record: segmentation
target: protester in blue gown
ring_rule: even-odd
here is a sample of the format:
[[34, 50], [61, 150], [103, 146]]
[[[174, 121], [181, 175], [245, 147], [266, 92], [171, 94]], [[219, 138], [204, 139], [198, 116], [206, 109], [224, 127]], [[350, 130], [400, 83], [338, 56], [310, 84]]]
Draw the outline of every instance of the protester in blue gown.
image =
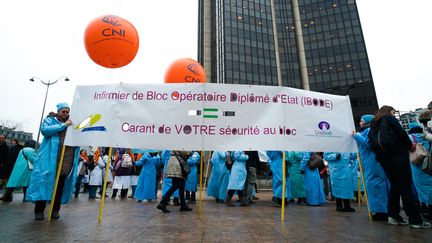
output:
[[243, 194], [243, 191], [245, 184], [247, 174], [246, 167], [246, 161], [249, 157], [242, 151], [232, 151], [230, 157], [230, 158], [233, 163], [231, 170], [231, 173], [229, 177], [229, 181], [227, 189], [228, 190], [225, 202], [228, 206], [235, 206], [231, 201], [232, 197], [236, 191], [240, 200], [240, 206], [246, 206], [248, 205]]
[[[59, 154], [63, 145], [67, 127], [73, 124], [69, 117], [69, 113], [70, 109], [67, 103], [59, 103], [57, 106], [57, 113], [53, 113], [43, 120], [41, 127], [41, 132], [44, 137], [42, 143], [39, 147], [31, 176], [26, 198], [26, 200], [36, 202], [35, 209], [35, 220], [44, 220], [44, 211], [46, 206], [46, 202], [50, 200], [53, 193], [58, 163], [60, 158]], [[60, 203], [68, 203], [74, 191], [75, 182], [77, 175], [77, 171], [79, 155], [79, 147], [75, 147], [65, 146], [64, 156], [54, 203], [52, 218], [57, 220], [59, 217]]]
[[374, 220], [387, 220], [388, 214], [388, 199], [389, 183], [382, 167], [378, 161], [376, 160], [375, 153], [370, 150], [370, 147], [368, 135], [370, 130], [370, 123], [373, 119], [373, 115], [362, 115], [360, 122], [360, 129], [358, 133], [353, 130], [353, 136], [358, 145], [366, 186], [366, 190], [368, 195], [368, 204]]
[[[414, 185], [418, 195], [418, 199], [421, 204], [423, 213], [423, 217], [432, 220], [432, 175], [428, 174], [421, 169], [421, 163], [417, 165], [413, 163], [409, 163], [411, 164], [411, 168]], [[409, 123], [409, 136], [412, 142], [415, 143], [422, 144], [427, 151], [429, 151], [431, 143], [427, 140], [423, 138], [423, 129], [420, 124], [416, 123]]]
[[331, 183], [332, 187], [332, 193], [336, 200], [336, 210], [343, 212], [353, 212], [356, 210], [350, 206], [350, 202], [353, 198], [353, 183], [351, 165], [356, 158], [356, 153], [341, 153], [326, 152], [324, 155], [324, 159], [329, 162], [330, 176]]
[[0, 200], [7, 202], [11, 202], [13, 198], [12, 194], [15, 189], [22, 187], [24, 195], [22, 200], [25, 201], [26, 193], [27, 188], [29, 183], [31, 173], [33, 168], [33, 164], [35, 160], [35, 149], [36, 141], [30, 140], [25, 142], [24, 147], [19, 153], [14, 166], [6, 187], [7, 187], [4, 194]]
[[[281, 206], [282, 202], [282, 177], [283, 179], [282, 172], [282, 151], [267, 151], [266, 153], [269, 158], [268, 162], [272, 173], [272, 182], [273, 194], [272, 203], [276, 206]], [[286, 199], [290, 199], [292, 198], [291, 194], [291, 190], [289, 180], [288, 173], [286, 173], [286, 177], [287, 177], [286, 181], [285, 196]]]
[[197, 166], [199, 165], [200, 161], [200, 154], [197, 152], [193, 152], [192, 154], [187, 160], [188, 163], [190, 168], [190, 172], [185, 183], [185, 199], [190, 203], [195, 203], [196, 201], [196, 194], [198, 182], [198, 170]]
[[[165, 177], [166, 169], [168, 162], [171, 156], [170, 153], [172, 151], [168, 150], [163, 150], [161, 155], [163, 164], [164, 164], [163, 172], [164, 176], [163, 177], [162, 192], [162, 196], [167, 192], [170, 187], [171, 189], [172, 183], [172, 178], [169, 178]], [[174, 199], [173, 198], [174, 205], [178, 206], [180, 205], [179, 200], [179, 194], [178, 190], [176, 190], [173, 195]]]
[[210, 162], [212, 163], [212, 169], [208, 185], [208, 196], [212, 196], [216, 198], [216, 202], [223, 203], [225, 199], [227, 191], [227, 187], [228, 185], [230, 172], [226, 166], [226, 160], [229, 155], [227, 151], [214, 151], [211, 158]]
[[310, 152], [303, 152], [302, 154], [301, 167], [301, 171], [305, 174], [306, 195], [306, 199], [307, 205], [316, 206], [325, 205], [326, 201], [325, 199], [323, 185], [319, 172], [317, 168], [311, 170], [308, 166], [309, 161], [312, 153]]
[[134, 196], [138, 202], [143, 202], [141, 201], [146, 200], [149, 202], [156, 199], [155, 191], [156, 183], [156, 167], [161, 165], [161, 158], [157, 152], [151, 153], [145, 152], [139, 161], [134, 163], [135, 166], [142, 166], [142, 168], [138, 179], [137, 186]]
[[[221, 165], [220, 176], [220, 180], [219, 178], [220, 183], [219, 192], [219, 197], [220, 202], [224, 202], [227, 194], [228, 187], [231, 170], [228, 170], [226, 164], [222, 166]], [[231, 156], [230, 155], [227, 151], [227, 157]]]
[[208, 182], [207, 191], [207, 196], [213, 196], [218, 203], [220, 201], [219, 197], [220, 177], [220, 169], [221, 165], [225, 166], [225, 152], [221, 151], [214, 151], [212, 155], [210, 160], [211, 166], [211, 171]]
[[304, 174], [301, 173], [301, 167], [302, 153], [300, 152], [290, 151], [291, 152], [287, 152], [287, 164], [289, 175], [289, 176], [291, 183], [291, 193], [293, 198], [297, 198], [297, 203], [301, 205], [302, 204], [306, 203], [306, 194], [305, 179]]

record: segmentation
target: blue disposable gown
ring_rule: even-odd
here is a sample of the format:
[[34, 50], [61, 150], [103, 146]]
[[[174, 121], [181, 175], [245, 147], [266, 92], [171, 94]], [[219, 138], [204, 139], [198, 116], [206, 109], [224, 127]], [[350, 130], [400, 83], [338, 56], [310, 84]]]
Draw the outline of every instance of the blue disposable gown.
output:
[[368, 202], [371, 213], [378, 213], [376, 212], [384, 213], [388, 213], [388, 194], [390, 186], [384, 171], [381, 165], [376, 159], [375, 153], [373, 153], [370, 149], [368, 134], [370, 129], [368, 128], [361, 132], [354, 135], [354, 138], [357, 142], [361, 160], [368, 197]]
[[9, 188], [22, 187], [27, 187], [29, 183], [30, 177], [32, 171], [29, 167], [27, 159], [33, 164], [34, 164], [35, 158], [35, 151], [33, 148], [27, 147], [22, 149], [19, 153], [12, 172], [7, 184], [8, 189]]
[[[415, 165], [411, 163], [411, 167], [413, 180], [418, 196], [419, 201], [423, 203], [428, 204], [430, 207], [432, 204], [432, 175], [430, 175], [422, 171], [421, 166], [422, 165]], [[409, 135], [410, 139], [414, 142], [412, 137], [411, 136], [411, 135], [415, 136], [417, 143], [421, 144], [425, 147], [427, 151], [429, 151], [430, 145], [429, 141], [425, 140], [422, 136], [422, 134], [416, 133]]]
[[292, 151], [287, 153], [288, 166], [288, 170], [289, 176], [291, 183], [291, 193], [293, 198], [302, 198], [306, 197], [306, 191], [304, 174], [301, 173], [302, 169], [301, 167], [302, 153], [300, 152], [296, 152]]
[[[272, 173], [272, 181], [273, 193], [274, 197], [281, 199], [282, 197], [282, 177], [283, 179], [282, 172], [282, 152], [280, 151], [267, 151], [266, 153], [269, 158], [268, 162]], [[291, 191], [291, 183], [289, 179], [289, 177], [288, 176], [286, 180], [285, 197], [290, 199], [292, 198]]]
[[305, 178], [306, 192], [307, 204], [316, 206], [319, 205], [326, 205], [326, 200], [324, 194], [323, 184], [319, 173], [318, 168], [312, 170], [307, 167], [308, 163], [310, 159], [311, 153], [309, 152], [302, 152], [301, 168], [304, 172]]
[[207, 193], [208, 196], [212, 196], [216, 198], [217, 199], [219, 199], [220, 177], [220, 169], [221, 165], [225, 166], [225, 162], [226, 152], [220, 151], [214, 151], [210, 160], [212, 167], [208, 182]]
[[[34, 167], [30, 178], [29, 186], [27, 191], [26, 200], [31, 201], [36, 201], [43, 200], [47, 201], [51, 200], [56, 176], [58, 153], [60, 149], [60, 140], [58, 133], [66, 129], [67, 125], [59, 121], [54, 117], [46, 117], [41, 126], [41, 132], [44, 137], [36, 156], [35, 162], [33, 166]], [[68, 203], [74, 191], [75, 182], [77, 177], [77, 171], [79, 156], [79, 147], [75, 147], [74, 160], [71, 171], [65, 181], [61, 203]]]
[[219, 197], [217, 197], [221, 200], [224, 200], [226, 196], [230, 177], [231, 171], [226, 168], [225, 164], [223, 164], [220, 168], [220, 175], [219, 179], [220, 183], [219, 192]]
[[[354, 195], [353, 188], [354, 188], [353, 184], [352, 167], [353, 160], [357, 158], [355, 153], [341, 153], [325, 152], [323, 158], [329, 162], [330, 177], [331, 183], [332, 193], [334, 197], [344, 199], [353, 199]], [[341, 155], [340, 159], [336, 159], [338, 153]]]
[[161, 156], [157, 155], [153, 157], [148, 153], [145, 153], [138, 162], [135, 163], [136, 166], [142, 166], [142, 168], [139, 176], [135, 193], [134, 197], [139, 200], [152, 200], [156, 199], [156, 193], [155, 195], [156, 187], [156, 172], [157, 166], [161, 166], [162, 162], [161, 161]]
[[211, 160], [212, 165], [212, 169], [209, 181], [208, 188], [208, 196], [212, 196], [217, 199], [224, 200], [226, 196], [226, 193], [229, 181], [230, 171], [227, 169], [225, 164], [227, 153], [226, 151], [214, 151]]
[[359, 169], [359, 163], [358, 159], [354, 159], [351, 164], [352, 175], [353, 185], [353, 191], [358, 191], [359, 187], [359, 182], [360, 184], [360, 191], [363, 192], [364, 192], [364, 186], [362, 181], [361, 176]]
[[189, 174], [185, 183], [185, 191], [197, 192], [198, 178], [198, 171], [197, 166], [200, 162], [200, 155], [198, 152], [194, 152], [187, 160], [188, 163], [191, 169]]
[[[164, 176], [163, 179], [162, 192], [162, 196], [165, 195], [165, 194], [172, 185], [172, 179]], [[165, 175], [168, 162], [170, 158], [170, 150], [164, 150], [161, 155], [163, 164], [164, 164], [164, 169], [163, 171], [164, 175]], [[172, 196], [177, 198], [179, 197], [179, 193], [177, 189]]]
[[229, 181], [227, 189], [230, 190], [243, 190], [246, 179], [247, 174], [246, 167], [246, 162], [248, 158], [248, 156], [242, 151], [233, 151], [231, 155], [232, 162], [233, 161], [234, 161], [229, 178]]

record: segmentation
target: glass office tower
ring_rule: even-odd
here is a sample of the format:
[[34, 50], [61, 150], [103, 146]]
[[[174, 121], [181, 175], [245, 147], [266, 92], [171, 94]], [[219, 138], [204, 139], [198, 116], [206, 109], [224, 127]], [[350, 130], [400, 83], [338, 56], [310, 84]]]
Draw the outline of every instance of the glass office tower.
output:
[[[359, 121], [360, 116], [367, 113], [372, 114], [378, 109], [377, 100], [356, 4], [355, 0], [299, 0], [299, 8], [306, 56], [307, 70], [311, 90], [340, 95], [349, 95], [354, 115], [355, 123]], [[199, 26], [198, 59], [203, 65], [207, 73], [207, 79], [214, 83], [267, 85], [278, 85], [277, 77], [274, 33], [272, 23], [271, 4], [270, 0], [199, 0]], [[301, 82], [293, 15], [291, 5], [291, 0], [274, 0], [274, 4], [282, 79], [283, 86], [301, 88]]]

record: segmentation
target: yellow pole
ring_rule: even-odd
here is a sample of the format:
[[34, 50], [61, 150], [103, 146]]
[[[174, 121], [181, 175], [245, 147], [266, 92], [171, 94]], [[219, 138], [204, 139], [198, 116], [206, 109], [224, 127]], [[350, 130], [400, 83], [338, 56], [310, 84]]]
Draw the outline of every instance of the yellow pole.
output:
[[366, 186], [365, 180], [364, 179], [364, 175], [363, 171], [361, 158], [359, 152], [358, 154], [359, 166], [361, 174], [362, 180], [364, 187], [365, 197], [368, 211], [368, 215], [371, 222], [372, 221], [372, 217], [369, 206], [368, 197]]
[[206, 174], [204, 175], [206, 175], [203, 179], [203, 187], [206, 187], [206, 184], [208, 184], [208, 180], [209, 166], [210, 168], [209, 163], [210, 165], [211, 152], [209, 152], [207, 158]]
[[285, 202], [285, 195], [286, 181], [286, 177], [285, 173], [286, 165], [285, 160], [286, 156], [285, 151], [283, 151], [282, 158], [282, 198], [281, 215], [281, 223], [284, 224], [284, 220]]
[[98, 223], [101, 223], [103, 215], [104, 203], [106, 192], [107, 183], [109, 172], [109, 170], [111, 163], [112, 148], [110, 146], [108, 154], [108, 159], [106, 164], [104, 182], [102, 190], [102, 194], [101, 199], [99, 213], [98, 219]]
[[360, 211], [361, 207], [361, 192], [360, 177], [359, 179], [357, 175], [356, 174], [357, 178], [357, 182], [358, 186], [357, 197], [358, 208]]
[[55, 200], [56, 194], [57, 189], [60, 175], [61, 170], [64, 156], [65, 149], [65, 145], [62, 146], [62, 147], [60, 159], [59, 164], [57, 168], [57, 170], [55, 182], [53, 191], [50, 205], [50, 209], [48, 215], [48, 221], [52, 220], [51, 219], [53, 209]]
[[200, 162], [200, 170], [199, 187], [200, 188], [199, 195], [199, 210], [198, 208], [199, 213], [199, 217], [201, 217], [202, 209], [202, 199], [203, 183], [203, 165], [204, 151], [201, 151]]

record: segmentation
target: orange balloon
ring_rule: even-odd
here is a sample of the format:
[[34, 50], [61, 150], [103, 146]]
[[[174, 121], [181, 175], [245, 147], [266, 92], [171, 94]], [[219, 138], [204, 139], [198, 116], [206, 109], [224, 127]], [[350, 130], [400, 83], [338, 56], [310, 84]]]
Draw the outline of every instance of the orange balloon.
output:
[[113, 15], [105, 15], [97, 18], [90, 22], [85, 31], [84, 41], [86, 50], [90, 58], [96, 63], [104, 67], [111, 68], [118, 68], [129, 64], [135, 57], [137, 53], [139, 45], [139, 39], [138, 34], [134, 26], [128, 21], [120, 17]]
[[165, 83], [206, 83], [206, 76], [205, 71], [201, 64], [190, 58], [183, 58], [175, 61], [169, 66], [165, 74]]

